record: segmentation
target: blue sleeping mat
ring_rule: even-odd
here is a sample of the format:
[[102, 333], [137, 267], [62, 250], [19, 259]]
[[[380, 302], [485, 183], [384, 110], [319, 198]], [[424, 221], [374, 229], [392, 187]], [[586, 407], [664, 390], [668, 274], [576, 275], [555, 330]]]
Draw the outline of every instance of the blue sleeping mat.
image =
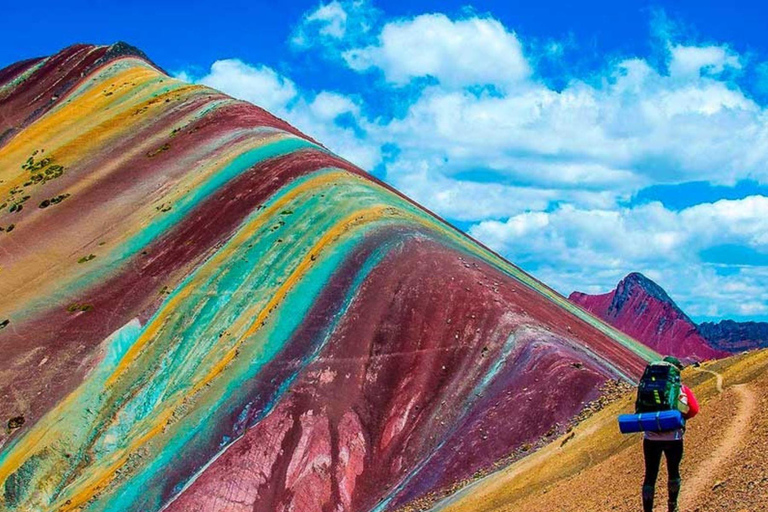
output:
[[658, 432], [674, 430], [685, 426], [685, 421], [681, 412], [677, 410], [669, 410], [667, 411], [654, 412], [635, 414], [626, 414], [620, 415], [618, 419], [620, 431], [624, 434], [647, 431]]

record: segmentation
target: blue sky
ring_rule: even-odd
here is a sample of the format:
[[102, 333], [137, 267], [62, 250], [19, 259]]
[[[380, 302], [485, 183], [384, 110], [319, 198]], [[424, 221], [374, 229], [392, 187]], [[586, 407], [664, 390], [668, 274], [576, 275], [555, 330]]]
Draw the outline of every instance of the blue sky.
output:
[[155, 62], [176, 76], [210, 85], [275, 112], [352, 161], [374, 173], [561, 291], [607, 292], [626, 273], [640, 270], [661, 284], [695, 320], [722, 318], [768, 320], [768, 15], [760, 2], [570, 2], [434, 1], [382, 2], [338, 0], [295, 2], [283, 6], [273, 2], [130, 2], [40, 2], [3, 6], [6, 25], [0, 35], [0, 65], [56, 51], [75, 42], [110, 43], [121, 39], [142, 48]]

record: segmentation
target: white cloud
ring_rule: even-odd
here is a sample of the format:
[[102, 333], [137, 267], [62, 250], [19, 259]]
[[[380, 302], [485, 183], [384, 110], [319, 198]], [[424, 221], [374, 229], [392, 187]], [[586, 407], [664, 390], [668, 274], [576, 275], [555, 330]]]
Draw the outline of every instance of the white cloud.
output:
[[345, 114], [351, 114], [358, 117], [360, 110], [359, 106], [347, 97], [333, 92], [321, 91], [309, 105], [310, 111], [320, 119], [331, 121], [335, 120], [339, 116]]
[[567, 189], [559, 189], [548, 186], [529, 186], [509, 183], [473, 181], [462, 177], [458, 179], [445, 174], [445, 162], [437, 158], [431, 160], [427, 154], [420, 160], [415, 153], [407, 156], [400, 155], [396, 160], [387, 165], [387, 180], [404, 193], [429, 209], [449, 219], [464, 221], [505, 218], [529, 210], [545, 210], [554, 202], [566, 201], [592, 208], [609, 208], [616, 204], [616, 193], [609, 190], [573, 188]]
[[381, 150], [377, 145], [370, 142], [364, 132], [359, 133], [353, 127], [339, 125], [337, 121], [342, 114], [350, 114], [354, 123], [358, 126], [363, 122], [359, 115], [359, 106], [350, 99], [335, 93], [320, 92], [313, 100], [302, 99], [285, 114], [285, 119], [298, 128], [336, 153], [360, 167], [369, 171], [374, 169], [381, 161]]
[[463, 161], [469, 166], [498, 169], [516, 179], [602, 184], [606, 186], [640, 186], [651, 180], [679, 181], [709, 179], [720, 182], [730, 182], [747, 176], [768, 178], [768, 115], [739, 90], [709, 79], [699, 79], [694, 83], [680, 83], [653, 70], [643, 60], [619, 63], [609, 79], [597, 87], [577, 80], [559, 92], [534, 82], [512, 94], [500, 96], [432, 87], [425, 89], [403, 118], [391, 121], [384, 134], [403, 147], [418, 151], [439, 151], [457, 167]]
[[328, 3], [322, 3], [315, 9], [305, 14], [293, 32], [291, 39], [291, 43], [295, 48], [305, 50], [313, 48], [320, 49], [322, 53], [328, 53], [332, 56], [338, 56], [338, 52], [368, 40], [368, 34], [373, 28], [379, 16], [379, 12], [366, 0], [341, 1], [335, 0]]
[[720, 74], [728, 68], [736, 70], [741, 69], [741, 63], [738, 55], [732, 52], [726, 46], [687, 46], [678, 44], [670, 47], [670, 56], [669, 71], [671, 76], [677, 78], [696, 78], [703, 74]]
[[[233, 97], [247, 101], [271, 111], [283, 111], [291, 101], [295, 99], [298, 93], [295, 84], [272, 69], [265, 66], [252, 66], [237, 59], [227, 59], [214, 62], [208, 74], [201, 78], [197, 82], [225, 92]], [[185, 74], [185, 78], [189, 80], [189, 76]]]
[[[398, 161], [388, 166], [387, 175], [395, 186], [407, 187], [412, 178], [406, 174], [420, 162], [429, 162], [432, 176], [441, 175], [447, 178], [481, 169], [494, 171], [501, 180], [554, 190], [603, 190], [603, 198], [621, 199], [650, 184], [705, 180], [727, 184], [745, 178], [768, 180], [768, 114], [742, 92], [709, 78], [698, 78], [690, 83], [664, 76], [640, 59], [618, 63], [609, 77], [597, 86], [576, 80], [559, 92], [535, 82], [520, 85], [513, 94], [497, 95], [434, 86], [423, 89], [406, 114], [383, 125], [370, 127], [379, 141], [396, 145], [400, 150]], [[478, 218], [490, 209], [486, 202], [500, 200], [496, 196], [475, 202], [460, 218]], [[439, 187], [423, 187], [414, 198], [435, 205]], [[594, 194], [582, 194], [581, 199], [594, 199]], [[450, 211], [437, 209], [441, 214], [452, 215]]]
[[396, 183], [398, 189], [427, 208], [447, 218], [463, 221], [475, 221], [479, 219], [504, 217], [517, 214], [530, 208], [544, 209], [559, 196], [557, 191], [540, 188], [524, 187], [494, 183], [477, 183], [455, 180], [429, 170], [434, 166], [428, 161], [409, 161], [392, 164], [387, 171], [391, 179], [393, 174], [398, 178], [389, 180]]
[[[625, 199], [648, 184], [706, 180], [727, 184], [746, 178], [768, 181], [768, 113], [735, 85], [724, 71], [741, 69], [741, 57], [724, 45], [693, 46], [666, 42], [665, 49], [669, 71], [656, 68], [643, 58], [619, 60], [599, 73], [572, 80], [562, 90], [555, 90], [537, 78], [532, 66], [537, 56], [527, 59], [518, 35], [493, 18], [472, 16], [454, 20], [439, 12], [390, 21], [373, 30], [369, 24], [364, 43], [345, 50], [334, 45], [333, 37], [319, 37], [355, 70], [380, 69], [391, 85], [410, 87], [411, 102], [404, 114], [386, 122], [364, 119], [368, 143], [396, 147], [399, 155], [387, 164], [387, 177], [396, 187], [413, 189], [417, 200], [430, 204], [445, 204], [451, 195], [432, 187], [413, 187], [425, 162], [430, 166], [430, 179], [444, 178], [443, 183], [488, 190], [491, 196], [456, 218], [477, 219], [485, 212], [500, 210], [487, 202], [498, 199], [489, 186], [477, 186], [466, 178], [476, 169], [491, 170], [501, 182], [557, 192], [580, 187], [588, 192], [568, 195], [581, 207], [596, 200], [595, 190], [602, 189], [601, 201]], [[349, 13], [371, 12], [369, 3], [326, 4]], [[400, 102], [391, 89], [380, 84], [375, 102]], [[438, 82], [425, 86], [423, 81], [414, 80], [430, 75]], [[451, 216], [458, 207], [437, 211]], [[495, 85], [492, 89], [477, 88], [485, 84]], [[308, 16], [318, 17], [319, 9]]]
[[338, 1], [334, 1], [328, 4], [322, 5], [315, 11], [309, 14], [305, 20], [308, 23], [317, 23], [320, 25], [319, 30], [319, 34], [339, 39], [345, 35], [346, 30], [347, 12]]
[[658, 203], [611, 210], [588, 210], [566, 205], [549, 212], [526, 212], [514, 216], [505, 221], [484, 221], [469, 228], [470, 235], [526, 267], [535, 267], [537, 276], [566, 295], [576, 289], [590, 293], [603, 293], [614, 287], [617, 281], [630, 271], [642, 271], [662, 284], [692, 315], [701, 316], [762, 314], [768, 306], [768, 269], [757, 267], [734, 267], [727, 277], [718, 274], [715, 266], [702, 263], [699, 253], [704, 249], [724, 244], [732, 244], [750, 247], [762, 253], [768, 253], [768, 196], [752, 196], [739, 200], [724, 200], [696, 205], [678, 212], [668, 210]]
[[495, 19], [478, 17], [456, 20], [452, 20], [443, 14], [425, 14], [414, 18], [387, 23], [383, 28], [376, 44], [346, 51], [343, 56], [345, 60], [352, 69], [363, 71], [373, 68], [380, 68], [388, 81], [401, 86], [416, 78], [431, 76], [447, 87], [460, 87], [474, 85], [492, 85], [506, 87], [528, 77], [531, 71], [518, 38]]
[[493, 248], [506, 254], [535, 255], [537, 260], [601, 267], [605, 265], [602, 259], [606, 254], [627, 266], [641, 266], [656, 260], [689, 262], [698, 261], [698, 252], [708, 247], [724, 244], [737, 244], [768, 252], [768, 196], [751, 196], [740, 200], [724, 200], [696, 205], [678, 212], [672, 211], [657, 203], [608, 210], [575, 208], [571, 205], [564, 205], [550, 212], [528, 212], [513, 216], [505, 221], [488, 220], [477, 224], [470, 229], [470, 234]]
[[757, 302], [746, 302], [738, 305], [740, 313], [745, 316], [750, 316], [764, 314], [768, 313], [768, 307], [765, 303]]
[[184, 82], [190, 82], [190, 83], [195, 81], [194, 77], [188, 72], [186, 71], [182, 71], [172, 74], [175, 78]]
[[768, 197], [760, 196], [753, 196], [738, 200], [721, 200], [714, 203], [708, 203], [696, 205], [684, 210], [678, 214], [683, 225], [688, 226], [688, 231], [697, 239], [698, 243], [735, 243], [768, 252]]

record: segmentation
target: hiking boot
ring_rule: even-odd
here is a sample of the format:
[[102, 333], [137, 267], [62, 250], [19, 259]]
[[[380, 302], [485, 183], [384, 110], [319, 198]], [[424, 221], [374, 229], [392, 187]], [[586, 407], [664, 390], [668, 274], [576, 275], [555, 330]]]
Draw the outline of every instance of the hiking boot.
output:
[[655, 486], [646, 486], [644, 485], [642, 489], [642, 494], [643, 512], [653, 512], [655, 490]]
[[678, 502], [678, 498], [680, 490], [682, 480], [678, 479], [668, 481], [668, 512], [679, 512]]

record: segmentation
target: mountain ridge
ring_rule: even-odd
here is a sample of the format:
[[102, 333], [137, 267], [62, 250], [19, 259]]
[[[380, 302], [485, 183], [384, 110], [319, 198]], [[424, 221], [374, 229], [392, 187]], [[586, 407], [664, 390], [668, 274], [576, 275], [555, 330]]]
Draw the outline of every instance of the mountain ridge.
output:
[[635, 380], [654, 352], [601, 321], [399, 193], [267, 111], [204, 86], [170, 78], [126, 44], [112, 47], [75, 45], [52, 56], [0, 69], [0, 247], [0, 309], [5, 320], [0, 328], [0, 416], [9, 426], [0, 433], [0, 508], [11, 511], [154, 511], [240, 510], [365, 511], [406, 504], [514, 455], [520, 456], [541, 437], [563, 430], [609, 379]]
[[680, 308], [661, 286], [639, 272], [632, 272], [620, 281], [614, 290], [603, 294], [592, 295], [574, 291], [568, 299], [658, 351], [683, 358], [698, 359], [718, 358], [742, 351], [768, 346], [768, 322], [739, 322], [727, 320], [697, 324]]
[[703, 322], [698, 325], [698, 329], [713, 347], [733, 353], [758, 348], [764, 348], [768, 346], [768, 322], [759, 322], [753, 321], [739, 322], [728, 319], [724, 319], [717, 322]]

